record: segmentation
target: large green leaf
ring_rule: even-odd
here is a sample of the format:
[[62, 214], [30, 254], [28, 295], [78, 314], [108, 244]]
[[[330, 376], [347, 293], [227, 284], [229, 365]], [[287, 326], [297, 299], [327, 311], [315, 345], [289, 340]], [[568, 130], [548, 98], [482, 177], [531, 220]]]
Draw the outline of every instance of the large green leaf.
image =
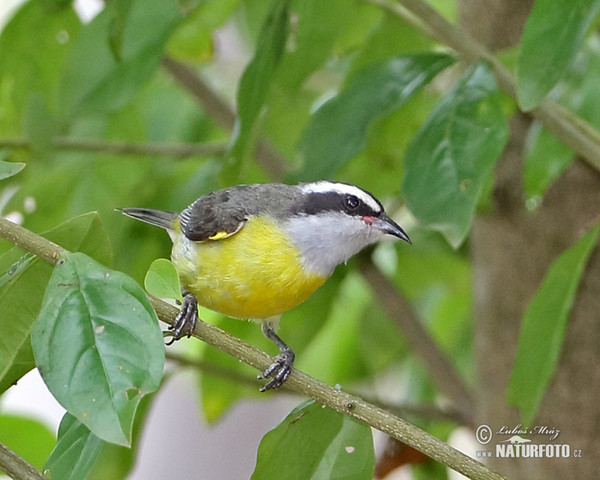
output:
[[114, 112], [127, 104], [158, 67], [165, 45], [171, 32], [183, 18], [175, 0], [133, 0], [128, 8], [124, 8], [124, 2], [108, 2], [103, 11], [84, 27], [75, 41], [64, 69], [60, 87], [60, 105], [62, 113], [67, 120], [80, 113], [99, 113]]
[[129, 474], [134, 467], [139, 450], [140, 440], [143, 436], [144, 428], [147, 422], [148, 416], [156, 394], [145, 395], [140, 404], [136, 412], [133, 429], [132, 448], [105, 442], [100, 453], [90, 472], [84, 480], [123, 480], [129, 477]]
[[597, 244], [600, 233], [599, 223], [551, 264], [538, 291], [528, 307], [523, 319], [517, 353], [508, 388], [507, 397], [510, 403], [520, 408], [524, 425], [531, 425], [547, 387], [556, 369], [565, 335], [569, 313], [576, 294], [577, 288], [589, 256]]
[[85, 480], [105, 442], [92, 433], [86, 426], [69, 413], [65, 413], [59, 427], [57, 444], [45, 464], [44, 472], [50, 478], [64, 480]]
[[517, 65], [517, 91], [519, 104], [523, 110], [527, 111], [537, 106], [563, 76], [572, 64], [583, 42], [586, 31], [600, 8], [600, 0], [537, 0], [525, 26], [522, 38], [522, 46]]
[[311, 180], [330, 177], [349, 160], [363, 150], [367, 143], [368, 126], [375, 120], [398, 109], [417, 91], [442, 70], [453, 63], [454, 57], [442, 53], [408, 55], [374, 63], [367, 66], [354, 75], [347, 86], [335, 97], [324, 104], [313, 116], [305, 130], [298, 146], [304, 160], [304, 165], [301, 172], [294, 176], [294, 180]]
[[444, 98], [437, 105], [412, 140], [406, 152], [403, 188], [408, 207], [421, 224], [441, 232], [454, 248], [461, 244], [468, 232], [476, 205], [484, 185], [508, 138], [508, 127], [501, 108], [493, 76], [485, 64], [480, 63], [471, 67]]
[[347, 480], [372, 480], [374, 465], [374, 455], [372, 437], [370, 428], [353, 419], [318, 404], [311, 400], [294, 409], [283, 422], [264, 436], [258, 450], [256, 466], [251, 479], [258, 480], [280, 478], [288, 480], [326, 480], [337, 478]]
[[[22, 249], [15, 247], [0, 257], [0, 303], [1, 307], [0, 324], [0, 334], [3, 340], [0, 344], [0, 392], [5, 391], [23, 375], [36, 366], [29, 339], [32, 325], [39, 313], [45, 288], [52, 272], [52, 267], [42, 260], [29, 254], [24, 255]], [[72, 219], [41, 235], [70, 250], [78, 250], [86, 253], [102, 263], [109, 264], [112, 256], [109, 239], [97, 213], [90, 213]]]
[[108, 479], [113, 480], [124, 479], [133, 467], [136, 451], [135, 447], [140, 435], [145, 420], [154, 395], [147, 395], [142, 399], [134, 422], [133, 447], [129, 448], [105, 442], [92, 433], [87, 427], [70, 414], [66, 413], [61, 422], [58, 433], [58, 439], [52, 452], [46, 461], [44, 471], [49, 478], [64, 480], [101, 480]]
[[141, 287], [125, 274], [105, 268], [81, 252], [62, 255], [50, 278], [39, 317], [32, 330], [32, 342], [37, 366], [48, 388], [62, 405], [97, 436], [109, 442], [125, 445], [130, 445], [135, 411], [142, 397], [158, 388], [162, 377], [164, 360], [163, 338], [155, 312]]
[[20, 133], [21, 121], [23, 111], [31, 95], [40, 95], [49, 107], [54, 107], [56, 91], [64, 62], [67, 54], [80, 29], [81, 23], [72, 7], [66, 4], [61, 7], [52, 4], [46, 0], [30, 0], [24, 3], [0, 32], [0, 103], [3, 109], [0, 118], [0, 127], [3, 137]]
[[236, 132], [232, 149], [239, 161], [245, 155], [254, 126], [265, 103], [273, 78], [282, 56], [288, 33], [289, 15], [289, 0], [277, 0], [273, 5], [259, 36], [254, 57], [246, 68], [241, 78], [237, 94], [237, 107], [238, 119], [236, 127]]
[[277, 84], [292, 93], [298, 90], [301, 85], [307, 78], [311, 74], [330, 57], [332, 48], [337, 37], [348, 24], [355, 13], [354, 9], [349, 9], [347, 0], [330, 0], [326, 2], [318, 0], [296, 0], [294, 4], [294, 48], [286, 50], [277, 73]]

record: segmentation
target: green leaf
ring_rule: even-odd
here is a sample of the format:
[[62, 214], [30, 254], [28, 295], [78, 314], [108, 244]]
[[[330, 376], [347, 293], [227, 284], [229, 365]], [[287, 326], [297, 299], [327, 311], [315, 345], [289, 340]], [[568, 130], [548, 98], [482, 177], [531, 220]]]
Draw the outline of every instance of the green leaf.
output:
[[133, 468], [139, 451], [140, 439], [147, 420], [150, 409], [157, 394], [151, 394], [143, 397], [136, 412], [134, 423], [132, 444], [131, 448], [104, 442], [102, 449], [85, 480], [122, 480], [126, 479]]
[[586, 31], [600, 8], [600, 0], [536, 0], [523, 32], [521, 50], [517, 63], [517, 92], [519, 105], [525, 112], [536, 107], [570, 68], [583, 42]]
[[240, 0], [207, 0], [199, 3], [170, 37], [167, 47], [170, 55], [179, 60], [196, 63], [209, 60], [214, 57], [215, 49], [215, 30], [228, 20]]
[[367, 143], [368, 127], [373, 121], [398, 109], [417, 91], [442, 70], [454, 62], [454, 57], [443, 54], [417, 54], [398, 57], [369, 65], [358, 72], [338, 95], [327, 102], [313, 115], [300, 140], [298, 147], [304, 159], [303, 169], [293, 179], [303, 181], [330, 177], [341, 167], [364, 149]]
[[17, 162], [8, 162], [0, 160], [0, 180], [13, 176], [20, 172], [25, 167], [25, 163]]
[[232, 151], [240, 161], [245, 156], [250, 138], [256, 122], [263, 107], [270, 88], [276, 70], [280, 61], [288, 34], [289, 12], [289, 0], [278, 0], [273, 3], [272, 8], [262, 28], [257, 44], [255, 55], [245, 70], [241, 78], [237, 94], [237, 101], [238, 119]]
[[458, 247], [467, 235], [475, 208], [483, 187], [508, 138], [508, 130], [506, 120], [502, 112], [494, 79], [486, 65], [479, 63], [471, 67], [444, 98], [437, 105], [412, 140], [406, 152], [403, 188], [408, 207], [421, 224], [441, 232], [453, 247]]
[[600, 223], [587, 232], [584, 236], [555, 260], [548, 270], [538, 291], [530, 303], [524, 316], [519, 338], [517, 354], [508, 387], [507, 398], [509, 403], [520, 408], [524, 425], [531, 425], [533, 421], [546, 389], [556, 369], [565, 335], [569, 313], [577, 292], [577, 288], [589, 256], [598, 242], [600, 234]]
[[347, 0], [330, 0], [325, 2], [312, 0], [296, 0], [294, 4], [294, 48], [286, 50], [277, 73], [277, 84], [291, 94], [298, 91], [303, 82], [320, 66], [330, 57], [334, 43], [339, 34], [347, 27], [356, 13], [355, 9], [349, 9]]
[[69, 413], [66, 413], [60, 423], [57, 444], [45, 463], [44, 472], [49, 478], [64, 480], [84, 480], [90, 471], [105, 442], [92, 433], [86, 426]]
[[45, 460], [53, 448], [55, 441], [55, 435], [43, 424], [33, 419], [9, 414], [0, 415], [0, 438], [2, 442], [38, 469], [42, 469]]
[[174, 265], [168, 259], [156, 259], [151, 265], [145, 277], [144, 284], [146, 291], [156, 297], [174, 299], [182, 301], [181, 288], [179, 277]]
[[542, 197], [545, 193], [547, 188], [555, 179], [559, 177], [574, 157], [573, 151], [544, 128], [539, 123], [534, 123], [530, 129], [527, 140], [525, 152], [525, 164], [523, 176], [524, 189], [528, 199], [534, 199]]
[[316, 403], [311, 400], [300, 405], [289, 414], [283, 422], [264, 436], [259, 446], [256, 466], [251, 479], [258, 480], [280, 478], [288, 480], [326, 480], [337, 478], [347, 480], [372, 480], [374, 465], [374, 455], [371, 431], [367, 426], [355, 420]]
[[[600, 39], [593, 35], [584, 45], [570, 70], [557, 88], [552, 91], [551, 97], [568, 109], [572, 111], [598, 129], [600, 125], [600, 95], [598, 95], [597, 80], [600, 75]], [[530, 207], [534, 208], [538, 206], [549, 185], [562, 174], [565, 169], [575, 157], [573, 151], [535, 121], [528, 133], [525, 152], [524, 186], [529, 202]]]
[[143, 84], [149, 79], [158, 66], [166, 43], [171, 32], [182, 19], [175, 0], [135, 0], [129, 9], [124, 9], [121, 2], [108, 2], [103, 11], [84, 27], [75, 42], [68, 58], [60, 84], [59, 98], [62, 115], [66, 119], [82, 113], [109, 113], [119, 110], [130, 102]]
[[64, 8], [51, 7], [47, 0], [31, 0], [24, 3], [0, 32], [0, 103], [2, 107], [0, 118], [0, 130], [4, 137], [21, 134], [22, 116], [31, 95], [41, 96], [51, 111], [55, 104], [55, 95], [64, 62], [72, 44], [72, 39], [76, 38], [81, 27], [81, 23], [73, 8], [69, 5]]
[[[23, 249], [15, 247], [0, 257], [0, 299], [3, 315], [0, 315], [0, 336], [4, 339], [0, 344], [0, 392], [5, 391], [24, 374], [35, 367], [34, 359], [29, 338], [32, 326], [41, 307], [43, 294], [52, 272], [52, 266], [40, 259], [29, 254], [23, 255]], [[41, 235], [46, 238], [70, 250], [81, 250], [103, 263], [110, 263], [112, 256], [110, 241], [97, 213], [89, 213], [69, 220], [55, 228]]]
[[135, 447], [139, 439], [141, 431], [154, 395], [146, 395], [138, 407], [134, 424], [133, 441], [133, 449], [105, 442], [96, 436], [83, 424], [70, 414], [66, 413], [61, 422], [55, 447], [46, 462], [44, 472], [50, 478], [64, 480], [89, 480], [96, 479], [100, 480], [109, 479], [114, 480], [126, 478], [134, 463], [136, 451]]
[[157, 389], [162, 377], [164, 358], [163, 338], [155, 312], [142, 289], [131, 278], [120, 272], [110, 270], [81, 253], [64, 254], [51, 276], [38, 319], [32, 330], [32, 342], [37, 366], [48, 388], [62, 405], [97, 436], [112, 443], [130, 446], [133, 420], [137, 406], [144, 395]]

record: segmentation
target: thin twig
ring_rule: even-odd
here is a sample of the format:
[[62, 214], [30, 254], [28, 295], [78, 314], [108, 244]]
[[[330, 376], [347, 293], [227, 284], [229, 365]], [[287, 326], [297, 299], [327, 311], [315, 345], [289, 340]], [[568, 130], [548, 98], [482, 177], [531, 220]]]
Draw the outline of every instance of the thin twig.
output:
[[196, 99], [204, 111], [224, 129], [230, 132], [234, 129], [236, 118], [236, 112], [197, 72], [187, 65], [173, 59], [165, 55], [162, 60], [162, 67], [182, 86]]
[[[419, 27], [419, 22], [414, 21], [415, 16], [422, 22], [420, 28], [423, 33], [446, 45], [456, 51], [467, 61], [485, 60], [490, 66], [500, 89], [516, 101], [517, 97], [516, 81], [513, 76], [492, 53], [476, 40], [449, 22], [432, 7], [427, 3], [421, 0], [397, 0], [404, 8], [385, 0], [364, 0], [381, 8], [389, 13], [403, 19], [407, 18], [405, 9], [412, 13], [411, 24]], [[575, 151], [596, 170], [600, 170], [600, 133], [584, 120], [555, 102], [546, 98], [539, 106], [528, 112], [560, 140]]]
[[223, 367], [219, 365], [200, 359], [193, 359], [183, 355], [169, 351], [165, 353], [166, 359], [181, 366], [196, 368], [204, 374], [215, 376], [236, 384], [244, 384], [256, 389], [256, 379], [242, 374], [232, 369]]
[[396, 404], [387, 402], [365, 395], [360, 394], [361, 398], [368, 402], [373, 404], [400, 417], [408, 417], [425, 419], [430, 420], [449, 420], [461, 425], [469, 426], [469, 419], [465, 419], [462, 413], [456, 410], [440, 407], [436, 405], [416, 404]]
[[[163, 68], [198, 101], [204, 111], [228, 132], [232, 133], [235, 127], [236, 115], [234, 108], [224, 99], [203, 79], [201, 75], [190, 67], [169, 57], [164, 57], [162, 61]], [[270, 142], [265, 139], [258, 139], [255, 151], [255, 157], [260, 166], [265, 170], [274, 181], [281, 181], [286, 173], [287, 165], [284, 158], [278, 154]]]
[[[286, 384], [289, 389], [312, 398], [320, 403], [346, 415], [356, 418], [410, 446], [422, 452], [428, 456], [474, 480], [500, 480], [504, 477], [426, 432], [398, 417], [353, 395], [328, 385], [294, 368]], [[273, 361], [273, 357], [215, 326], [199, 321], [192, 335], [263, 372]], [[30, 231], [3, 218], [0, 218], [0, 237], [4, 238], [34, 254], [38, 254], [51, 263], [55, 264], [60, 254], [65, 251], [63, 248]], [[177, 308], [155, 297], [148, 296], [160, 320], [171, 325], [179, 312]]]
[[5, 445], [0, 442], [0, 469], [11, 478], [17, 480], [49, 480], [42, 473]]
[[464, 382], [448, 358], [429, 334], [411, 308], [401, 295], [399, 295], [396, 288], [373, 263], [370, 257], [363, 257], [359, 268], [363, 277], [370, 286], [374, 296], [377, 298], [388, 314], [397, 324], [414, 352], [423, 362], [430, 376], [441, 392], [445, 394], [453, 403], [464, 419], [471, 419], [473, 411], [473, 400], [470, 390]]
[[[121, 155], [125, 154], [134, 155], [152, 155], [169, 156], [179, 158], [184, 158], [194, 156], [200, 156], [221, 155], [226, 153], [228, 149], [228, 145], [223, 142], [212, 142], [192, 144], [155, 144], [149, 143], [145, 144], [137, 143], [112, 142], [63, 138], [59, 137], [51, 140], [51, 147], [58, 150], [99, 152], [108, 154]], [[23, 139], [0, 139], [0, 148], [19, 149], [31, 150], [35, 148], [30, 141]]]

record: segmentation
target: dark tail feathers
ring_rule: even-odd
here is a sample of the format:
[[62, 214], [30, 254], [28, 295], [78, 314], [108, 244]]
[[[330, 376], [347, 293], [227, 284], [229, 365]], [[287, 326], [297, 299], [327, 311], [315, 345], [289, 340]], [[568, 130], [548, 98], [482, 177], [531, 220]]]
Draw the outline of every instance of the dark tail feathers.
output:
[[175, 212], [145, 208], [124, 208], [119, 210], [127, 216], [165, 229], [173, 229], [173, 223], [180, 213]]

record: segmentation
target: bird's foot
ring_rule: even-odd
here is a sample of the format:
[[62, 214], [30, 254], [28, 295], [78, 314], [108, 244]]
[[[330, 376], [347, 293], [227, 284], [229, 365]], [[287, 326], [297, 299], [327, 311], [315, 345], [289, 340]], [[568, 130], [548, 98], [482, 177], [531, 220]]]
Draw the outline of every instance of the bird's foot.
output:
[[172, 325], [168, 326], [168, 331], [164, 332], [164, 333], [173, 337], [165, 345], [170, 345], [181, 338], [186, 335], [189, 338], [195, 329], [198, 318], [197, 300], [192, 293], [186, 293], [180, 311]]
[[274, 362], [261, 374], [256, 378], [263, 379], [271, 378], [270, 382], [259, 389], [262, 392], [279, 388], [283, 385], [288, 378], [292, 370], [295, 357], [294, 352], [290, 349], [285, 349], [276, 357]]

